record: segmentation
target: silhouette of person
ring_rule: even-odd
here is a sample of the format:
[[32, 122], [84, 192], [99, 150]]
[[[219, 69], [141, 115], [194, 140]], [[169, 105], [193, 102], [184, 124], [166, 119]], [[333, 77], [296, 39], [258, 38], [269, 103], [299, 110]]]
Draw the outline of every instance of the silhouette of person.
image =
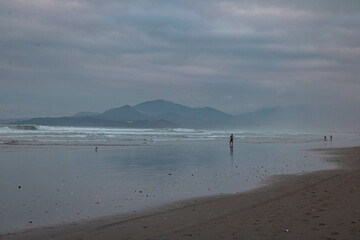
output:
[[230, 140], [229, 144], [232, 149], [233, 145], [234, 136], [232, 133], [230, 136]]
[[330, 139], [331, 142], [333, 138], [331, 134]]
[[324, 137], [324, 141], [327, 141], [327, 139], [325, 135]]

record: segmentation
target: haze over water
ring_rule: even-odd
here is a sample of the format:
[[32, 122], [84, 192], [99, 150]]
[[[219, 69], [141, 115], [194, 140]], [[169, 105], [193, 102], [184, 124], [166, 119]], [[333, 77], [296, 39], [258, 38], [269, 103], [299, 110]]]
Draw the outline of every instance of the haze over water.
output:
[[[268, 134], [235, 132], [234, 149], [230, 149], [228, 143], [229, 131], [197, 131], [189, 129], [170, 129], [162, 130], [74, 128], [39, 127], [35, 130], [16, 129], [3, 126], [0, 130], [0, 190], [0, 232], [75, 221], [122, 213], [126, 213], [194, 197], [241, 192], [260, 186], [267, 177], [276, 174], [293, 174], [333, 168], [334, 166], [319, 160], [321, 155], [304, 151], [311, 148], [353, 146], [359, 143], [359, 134], [334, 136], [334, 141], [323, 143], [322, 135], [296, 134]], [[94, 146], [99, 146], [97, 153]]]

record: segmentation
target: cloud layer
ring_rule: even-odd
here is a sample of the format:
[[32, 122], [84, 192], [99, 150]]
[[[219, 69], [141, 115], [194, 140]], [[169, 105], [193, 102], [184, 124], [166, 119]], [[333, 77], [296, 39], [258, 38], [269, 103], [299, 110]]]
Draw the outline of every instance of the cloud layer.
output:
[[191, 106], [212, 106], [231, 113], [240, 113], [266, 107], [293, 105], [330, 105], [341, 108], [357, 109], [360, 102], [360, 1], [341, 1], [322, 0], [312, 1], [148, 1], [111, 1], [13, 0], [0, 2], [0, 118], [28, 116], [51, 116], [69, 114], [82, 110], [101, 111], [111, 107], [138, 103], [146, 100], [163, 98]]

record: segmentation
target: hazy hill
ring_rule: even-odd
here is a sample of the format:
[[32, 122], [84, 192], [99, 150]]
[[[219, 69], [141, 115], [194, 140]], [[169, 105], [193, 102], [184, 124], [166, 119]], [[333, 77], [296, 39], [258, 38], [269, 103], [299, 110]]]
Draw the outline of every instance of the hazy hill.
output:
[[79, 112], [71, 116], [73, 117], [77, 117], [90, 116], [99, 115], [100, 113], [95, 112], [81, 111], [83, 112]]
[[161, 100], [152, 100], [154, 101], [150, 101], [144, 102], [134, 106], [135, 109], [144, 114], [152, 117], [156, 117], [160, 115], [165, 115], [170, 113], [174, 113], [183, 116], [187, 115], [191, 113], [192, 108], [179, 104], [174, 103], [169, 101]]
[[189, 107], [168, 101], [162, 100], [155, 100], [141, 103], [133, 107], [128, 105], [107, 110], [102, 113], [85, 112], [81, 112], [70, 117], [48, 118], [35, 118], [15, 123], [20, 124], [54, 125], [65, 126], [88, 126], [111, 127], [140, 127], [138, 128], [155, 127], [159, 128], [166, 127], [206, 128], [225, 127], [236, 126], [238, 121], [236, 117], [225, 113], [210, 107], [196, 108]]
[[281, 122], [282, 124], [283, 120], [296, 119], [300, 114], [300, 116], [304, 116], [304, 112], [303, 114], [304, 109], [300, 109], [295, 107], [280, 107], [278, 108], [268, 108], [260, 110], [253, 112], [246, 113], [238, 115], [237, 118], [240, 119], [242, 124], [251, 124], [255, 125], [272, 124], [277, 124]]
[[333, 112], [331, 109], [324, 109], [294, 106], [263, 109], [253, 112], [236, 115], [231, 115], [210, 107], [192, 108], [179, 104], [164, 100], [155, 100], [141, 103], [137, 105], [133, 106], [126, 105], [121, 107], [110, 109], [98, 114], [94, 113], [81, 113], [70, 117], [50, 118], [35, 118], [23, 121], [17, 121], [13, 124], [30, 124], [60, 126], [82, 126], [105, 127], [154, 128], [167, 128], [175, 127], [208, 129], [212, 128], [245, 129], [264, 130], [262, 129], [275, 130], [297, 130], [301, 131], [322, 130], [329, 130], [347, 127], [352, 128], [346, 121], [347, 117], [346, 113]]
[[234, 116], [209, 107], [197, 108], [192, 108], [179, 104], [168, 101], [162, 100], [155, 100], [153, 101], [148, 101], [135, 106], [133, 107], [142, 113], [152, 117], [154, 119], [163, 119], [177, 123], [184, 127], [190, 127], [201, 128], [226, 126], [235, 125], [238, 119]]
[[308, 132], [320, 132], [349, 131], [353, 131], [353, 129], [359, 129], [360, 124], [354, 124], [352, 120], [354, 118], [353, 113], [345, 112], [347, 111], [341, 112], [330, 107], [326, 108], [320, 107], [289, 106], [287, 107], [281, 107], [264, 109], [257, 111], [236, 116], [239, 120], [239, 125], [244, 128], [261, 130], [265, 129], [275, 131], [282, 131], [293, 130], [301, 132], [307, 131]]
[[127, 105], [117, 108], [110, 109], [100, 114], [94, 116], [98, 119], [101, 119], [113, 121], [134, 121], [143, 120], [147, 120], [151, 119], [147, 116], [139, 112], [134, 108], [129, 105]]

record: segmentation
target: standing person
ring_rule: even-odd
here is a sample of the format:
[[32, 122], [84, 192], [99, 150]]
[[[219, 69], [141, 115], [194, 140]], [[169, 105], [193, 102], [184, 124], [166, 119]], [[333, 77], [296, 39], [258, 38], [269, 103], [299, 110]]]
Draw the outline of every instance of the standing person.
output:
[[332, 141], [332, 134], [330, 137], [330, 141]]
[[327, 139], [325, 135], [324, 137], [324, 141], [327, 141]]
[[230, 136], [230, 140], [229, 144], [232, 149], [233, 145], [234, 136], [232, 133]]

